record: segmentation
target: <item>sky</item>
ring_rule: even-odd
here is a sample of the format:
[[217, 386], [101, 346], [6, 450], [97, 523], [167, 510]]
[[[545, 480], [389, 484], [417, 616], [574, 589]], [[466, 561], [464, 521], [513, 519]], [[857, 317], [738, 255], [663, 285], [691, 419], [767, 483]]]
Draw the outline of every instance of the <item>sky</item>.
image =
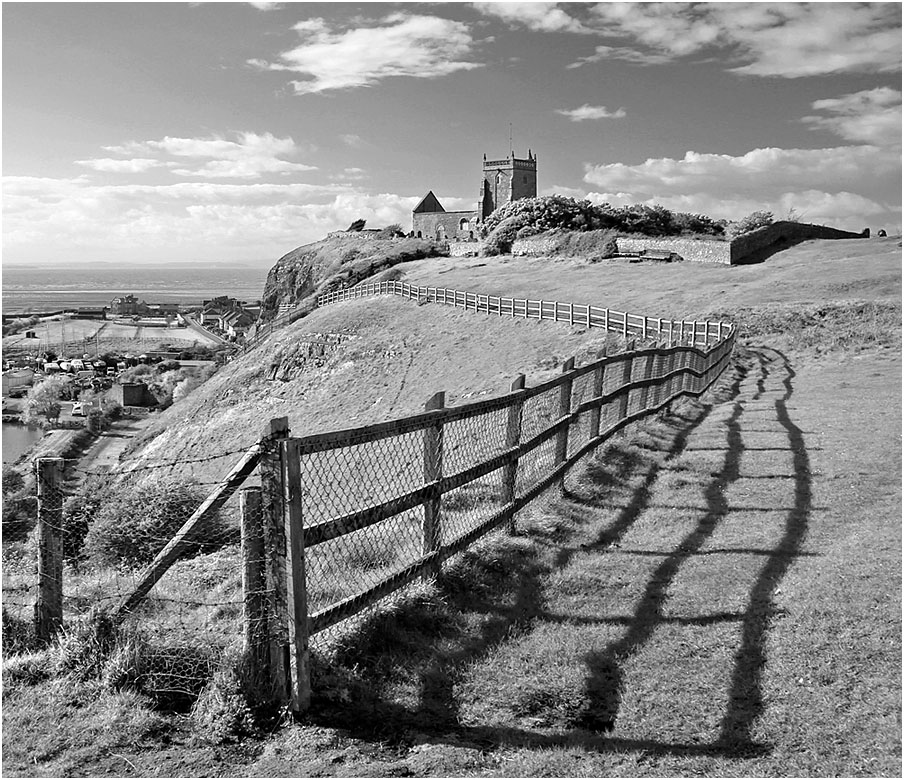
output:
[[364, 218], [368, 227], [411, 226], [411, 209], [431, 189], [448, 210], [475, 208], [483, 156], [498, 157], [538, 155], [538, 194], [560, 194], [618, 205], [646, 203], [731, 221], [757, 210], [850, 230], [901, 230], [901, 7], [900, 3], [26, 3], [2, 3], [2, 219], [4, 263], [33, 264], [112, 262], [271, 263], [293, 249]]

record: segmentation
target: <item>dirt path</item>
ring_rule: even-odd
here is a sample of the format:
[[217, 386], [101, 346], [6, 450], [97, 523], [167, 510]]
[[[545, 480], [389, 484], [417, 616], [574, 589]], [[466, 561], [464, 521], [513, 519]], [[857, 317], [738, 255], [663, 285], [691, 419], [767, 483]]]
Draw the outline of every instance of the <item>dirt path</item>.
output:
[[142, 417], [125, 418], [118, 421], [109, 429], [101, 434], [84, 455], [79, 464], [79, 470], [93, 472], [111, 471], [119, 462], [120, 457], [132, 439], [152, 423], [154, 417], [149, 415]]

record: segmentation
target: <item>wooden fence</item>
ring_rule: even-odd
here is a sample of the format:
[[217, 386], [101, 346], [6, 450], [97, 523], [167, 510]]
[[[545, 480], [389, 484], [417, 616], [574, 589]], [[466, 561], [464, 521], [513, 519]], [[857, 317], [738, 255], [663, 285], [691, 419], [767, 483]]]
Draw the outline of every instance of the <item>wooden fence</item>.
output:
[[445, 288], [412, 285], [395, 280], [360, 285], [346, 290], [329, 293], [318, 297], [317, 304], [321, 306], [353, 299], [385, 294], [396, 295], [423, 303], [436, 303], [472, 311], [503, 316], [553, 320], [588, 327], [598, 327], [621, 334], [626, 337], [631, 336], [658, 341], [666, 339], [671, 343], [708, 344], [727, 338], [732, 328], [731, 323], [702, 320], [673, 320], [628, 313], [594, 305], [555, 301], [512, 298]]
[[[326, 296], [322, 304], [368, 295], [393, 294], [497, 314], [561, 320], [642, 336], [662, 343], [635, 350], [633, 339], [622, 354], [606, 355], [579, 367], [570, 358], [559, 376], [530, 388], [519, 375], [506, 395], [446, 409], [442, 392], [429, 399], [423, 413], [383, 423], [292, 438], [285, 418], [275, 420], [141, 574], [114, 614], [121, 620], [133, 614], [172, 564], [203, 537], [211, 519], [257, 468], [261, 485], [241, 492], [245, 644], [257, 676], [270, 682], [269, 696], [301, 713], [310, 703], [310, 645], [345, 620], [358, 619], [381, 600], [423, 577], [436, 575], [445, 561], [500, 526], [514, 533], [516, 513], [548, 489], [561, 483], [570, 468], [625, 426], [657, 413], [681, 397], [700, 395], [717, 380], [730, 361], [736, 333], [731, 323], [667, 320], [623, 313], [594, 306], [509, 298], [384, 282]], [[63, 621], [56, 595], [47, 593], [35, 613], [46, 636]], [[60, 528], [60, 501], [39, 513], [44, 529]], [[56, 540], [44, 542], [48, 570], [57, 571]], [[42, 480], [51, 484], [53, 464], [38, 467]]]

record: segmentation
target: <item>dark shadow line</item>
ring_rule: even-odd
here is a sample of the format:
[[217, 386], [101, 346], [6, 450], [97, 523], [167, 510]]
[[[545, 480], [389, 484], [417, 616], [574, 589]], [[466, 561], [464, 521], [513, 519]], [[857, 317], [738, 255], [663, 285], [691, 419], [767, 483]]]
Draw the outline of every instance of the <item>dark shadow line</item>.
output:
[[[778, 556], [795, 558], [816, 557], [822, 557], [822, 553], [796, 552], [787, 552], [770, 549], [742, 548], [719, 548], [691, 553], [695, 556], [725, 555], [738, 554], [760, 556]], [[629, 555], [638, 556], [661, 557], [669, 555], [670, 551], [635, 550], [619, 548], [608, 551], [615, 555]]]
[[786, 405], [793, 392], [793, 379], [796, 375], [787, 357], [776, 349], [770, 349], [779, 359], [785, 372], [783, 383], [785, 390], [783, 397], [775, 400], [776, 417], [786, 431], [793, 456], [794, 478], [794, 508], [787, 513], [784, 534], [773, 555], [764, 564], [751, 591], [743, 625], [741, 643], [735, 658], [727, 712], [720, 725], [720, 734], [717, 742], [724, 745], [750, 742], [754, 722], [763, 712], [762, 676], [765, 665], [765, 641], [775, 607], [773, 594], [795, 558], [806, 534], [812, 496], [809, 458], [801, 430], [791, 421]]

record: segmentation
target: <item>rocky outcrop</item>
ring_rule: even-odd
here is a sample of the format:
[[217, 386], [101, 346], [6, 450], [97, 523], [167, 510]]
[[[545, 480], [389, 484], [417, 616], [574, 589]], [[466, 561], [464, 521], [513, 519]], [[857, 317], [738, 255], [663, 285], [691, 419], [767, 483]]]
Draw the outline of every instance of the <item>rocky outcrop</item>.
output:
[[298, 247], [279, 259], [269, 272], [265, 285], [262, 301], [262, 316], [270, 320], [284, 305], [296, 307], [313, 295], [348, 288], [385, 269], [400, 263], [423, 258], [448, 254], [447, 245], [423, 239], [383, 237], [379, 234], [337, 233], [317, 242]]

